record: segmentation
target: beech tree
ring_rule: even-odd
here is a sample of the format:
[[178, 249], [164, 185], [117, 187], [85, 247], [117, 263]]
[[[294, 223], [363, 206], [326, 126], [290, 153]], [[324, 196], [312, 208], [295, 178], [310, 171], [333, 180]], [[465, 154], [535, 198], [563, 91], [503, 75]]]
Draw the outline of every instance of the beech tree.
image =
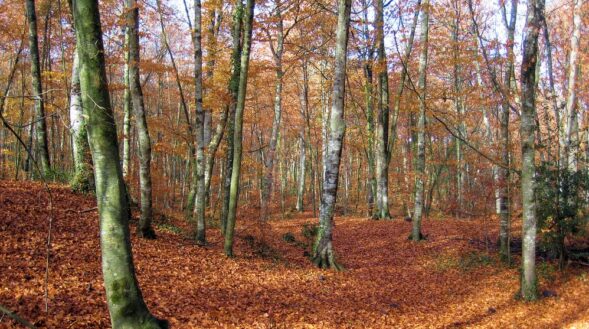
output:
[[[31, 60], [31, 76], [33, 95], [35, 102], [35, 114], [34, 127], [37, 162], [41, 171], [41, 175], [48, 176], [51, 170], [47, 133], [47, 127], [45, 111], [44, 98], [41, 75], [40, 58], [38, 42], [37, 22], [37, 18], [34, 0], [26, 0], [26, 14], [28, 23], [29, 37], [29, 48]], [[32, 124], [31, 129], [34, 129]]]
[[98, 1], [94, 0], [73, 0], [73, 10], [76, 29], [77, 45], [80, 58], [80, 82], [84, 115], [88, 118], [87, 125], [90, 147], [94, 164], [94, 173], [96, 181], [96, 194], [100, 221], [102, 268], [107, 301], [111, 318], [112, 327], [117, 329], [154, 328], [167, 328], [167, 322], [157, 319], [151, 315], [144, 301], [136, 278], [129, 235], [129, 226], [130, 213], [126, 188], [123, 179], [118, 147], [117, 134], [108, 89]]
[[426, 111], [427, 107], [426, 100], [426, 80], [427, 74], [428, 52], [429, 16], [430, 5], [429, 0], [424, 0], [421, 5], [421, 34], [420, 38], [421, 46], [421, 51], [419, 59], [419, 75], [418, 86], [419, 108], [419, 114], [417, 122], [417, 133], [415, 161], [415, 169], [416, 173], [415, 186], [415, 196], [413, 218], [412, 217], [413, 224], [411, 237], [413, 241], [418, 241], [422, 239], [421, 224], [424, 206], [425, 163], [425, 148], [426, 138], [425, 134], [426, 122]]
[[139, 71], [140, 56], [139, 39], [139, 9], [136, 0], [125, 0], [126, 10], [126, 27], [128, 35], [128, 54], [129, 58], [128, 69], [128, 77], [131, 100], [135, 117], [138, 139], [139, 166], [141, 214], [139, 224], [137, 229], [141, 236], [145, 238], [155, 238], [155, 233], [151, 225], [153, 215], [152, 196], [151, 167], [151, 141], [147, 124], [146, 113]]
[[243, 114], [245, 106], [245, 101], [249, 63], [254, 12], [255, 0], [247, 0], [243, 18], [243, 41], [240, 62], [240, 72], [234, 123], [233, 142], [233, 155], [231, 175], [231, 182], [229, 198], [229, 205], [226, 222], [225, 241], [224, 249], [226, 256], [233, 257], [233, 239], [239, 195], [239, 182], [241, 166], [242, 145]]
[[535, 119], [536, 103], [536, 64], [538, 52], [538, 38], [542, 25], [544, 13], [544, 0], [529, 0], [527, 7], [527, 18], [524, 30], [524, 36], [520, 77], [521, 85], [521, 96], [522, 106], [520, 132], [521, 140], [522, 169], [521, 182], [523, 220], [522, 231], [522, 265], [520, 294], [524, 300], [534, 300], [538, 298], [537, 278], [535, 269], [537, 224], [536, 211], [535, 188], [535, 139], [536, 123]]
[[323, 181], [318, 233], [313, 250], [313, 263], [322, 268], [333, 268], [337, 270], [343, 269], [337, 262], [332, 242], [333, 230], [333, 222], [338, 186], [341, 155], [346, 125], [344, 119], [345, 81], [346, 71], [348, 37], [350, 21], [351, 0], [338, 0], [338, 16], [336, 32], [335, 66], [333, 80], [333, 90], [332, 94], [333, 100], [329, 116], [329, 135], [328, 135], [326, 156], [323, 160], [325, 171]]

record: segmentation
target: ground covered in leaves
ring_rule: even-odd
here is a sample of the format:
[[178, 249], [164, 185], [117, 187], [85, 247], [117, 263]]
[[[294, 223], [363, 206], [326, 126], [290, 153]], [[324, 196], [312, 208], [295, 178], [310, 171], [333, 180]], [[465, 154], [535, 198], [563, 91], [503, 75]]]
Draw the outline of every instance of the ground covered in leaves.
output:
[[[496, 238], [496, 220], [426, 220], [423, 227], [428, 240], [417, 244], [407, 240], [410, 224], [403, 221], [373, 221], [362, 218], [336, 218], [334, 244], [340, 261], [347, 271], [337, 273], [313, 268], [305, 256], [312, 230], [310, 218], [277, 220], [261, 226], [257, 221], [241, 218], [237, 229], [236, 258], [228, 259], [222, 255], [222, 242], [218, 229], [207, 231], [211, 244], [207, 247], [196, 247], [182, 231], [183, 224], [177, 220], [160, 221], [157, 226], [158, 240], [147, 241], [132, 237], [134, 254], [140, 284], [149, 307], [156, 316], [168, 319], [174, 328], [452, 328], [456, 327], [531, 328], [589, 327], [589, 274], [582, 268], [570, 268], [562, 274], [550, 263], [539, 262], [540, 287], [547, 297], [535, 303], [524, 303], [514, 299], [518, 283], [518, 267], [506, 267], [498, 263], [493, 242]], [[98, 221], [93, 197], [72, 194], [62, 187], [52, 187], [54, 213], [48, 286], [48, 314], [44, 302], [47, 234], [50, 215], [47, 194], [39, 184], [0, 181], [0, 303], [40, 327], [57, 328], [105, 328], [110, 326], [101, 278]], [[7, 316], [0, 315], [0, 328], [16, 326]]]

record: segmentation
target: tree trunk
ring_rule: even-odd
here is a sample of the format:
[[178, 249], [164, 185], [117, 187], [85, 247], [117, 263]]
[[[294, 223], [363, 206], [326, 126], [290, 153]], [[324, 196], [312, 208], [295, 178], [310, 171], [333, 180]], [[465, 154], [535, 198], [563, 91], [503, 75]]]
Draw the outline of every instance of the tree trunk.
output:
[[535, 108], [536, 94], [535, 90], [536, 68], [538, 49], [538, 38], [544, 13], [544, 0], [528, 0], [527, 20], [524, 30], [523, 52], [520, 77], [521, 83], [521, 97], [522, 105], [520, 134], [521, 138], [522, 168], [521, 182], [523, 218], [522, 233], [522, 254], [521, 297], [526, 300], [534, 300], [538, 298], [537, 289], [537, 282], [535, 270], [536, 246], [536, 223], [535, 184]]
[[297, 183], [297, 198], [296, 209], [299, 213], [304, 211], [304, 203], [305, 181], [305, 172], [306, 154], [305, 139], [303, 130], [300, 131], [299, 138], [300, 149], [299, 158], [299, 167]]
[[196, 183], [196, 196], [194, 209], [195, 219], [197, 223], [196, 232], [196, 240], [199, 245], [206, 245], [206, 239], [205, 204], [205, 179], [204, 132], [203, 90], [202, 81], [202, 28], [201, 4], [200, 0], [194, 0], [194, 10], [195, 14], [193, 40], [195, 64], [194, 69], [195, 89], [196, 111], [195, 129], [196, 135], [196, 175], [195, 179]]
[[568, 96], [566, 100], [566, 125], [564, 125], [565, 132], [563, 154], [562, 168], [567, 168], [571, 172], [575, 172], [577, 169], [579, 141], [578, 134], [578, 124], [576, 107], [577, 101], [577, 95], [576, 86], [579, 73], [579, 65], [578, 61], [581, 30], [581, 9], [583, 2], [582, 0], [574, 0], [573, 23], [573, 31], [571, 41], [568, 63], [568, 87], [567, 85]]
[[77, 49], [75, 48], [72, 69], [72, 76], [70, 98], [70, 121], [72, 140], [74, 167], [74, 175], [70, 185], [75, 192], [87, 193], [94, 190], [93, 181], [93, 177], [91, 171], [91, 160], [89, 150], [88, 137], [86, 127], [86, 121], [83, 116], [82, 97], [80, 90], [79, 63], [79, 57]]
[[44, 105], [44, 99], [41, 76], [41, 72], [38, 43], [37, 20], [34, 0], [26, 0], [26, 14], [28, 22], [29, 34], [29, 47], [31, 63], [31, 70], [32, 90], [35, 103], [35, 130], [35, 149], [37, 157], [37, 162], [42, 176], [47, 177], [51, 170], [47, 137], [47, 128]]
[[[504, 96], [501, 103], [501, 111], [499, 116], [500, 126], [501, 155], [503, 167], [497, 167], [497, 174], [499, 187], [498, 191], [500, 222], [499, 242], [500, 244], [500, 256], [503, 261], [509, 264], [511, 262], [510, 241], [511, 232], [510, 213], [510, 196], [509, 189], [510, 173], [508, 168], [510, 168], [510, 138], [509, 123], [510, 109], [509, 100]], [[503, 85], [505, 89], [510, 89], [514, 67], [514, 42], [517, 13], [517, 0], [512, 0], [511, 5], [509, 22], [507, 18], [505, 2], [502, 6], [502, 10], [504, 25], [507, 31], [507, 62], [504, 71]]]
[[318, 235], [313, 250], [313, 263], [321, 268], [333, 268], [340, 271], [341, 267], [337, 262], [332, 243], [333, 227], [333, 220], [338, 187], [339, 171], [343, 141], [346, 127], [344, 117], [345, 83], [347, 55], [348, 34], [350, 22], [351, 0], [338, 0], [338, 20], [336, 34], [335, 67], [333, 83], [333, 103], [331, 107], [329, 123], [329, 133], [326, 157], [323, 159], [325, 168], [325, 176], [323, 182]]
[[240, 63], [240, 70], [238, 90], [234, 124], [233, 143], [234, 148], [231, 175], [231, 180], [229, 198], [229, 206], [227, 215], [224, 250], [227, 257], [233, 257], [233, 238], [236, 219], [238, 200], [242, 152], [243, 113], [245, 106], [245, 100], [247, 84], [247, 77], [249, 65], [253, 20], [255, 0], [247, 0], [243, 20], [243, 42]]
[[273, 170], [277, 144], [280, 127], [282, 110], [283, 71], [282, 62], [284, 47], [284, 31], [283, 20], [281, 12], [281, 1], [275, 0], [275, 16], [277, 27], [276, 47], [274, 47], [272, 39], [268, 31], [268, 38], [274, 59], [276, 80], [275, 84], [274, 113], [272, 128], [268, 150], [264, 163], [265, 171], [265, 176], [262, 182], [262, 195], [261, 216], [262, 220], [267, 220], [267, 209], [273, 186]]
[[388, 74], [385, 45], [384, 28], [384, 7], [383, 0], [377, 0], [376, 7], [376, 30], [378, 46], [377, 51], [379, 64], [378, 85], [378, 114], [376, 130], [376, 173], [377, 181], [376, 210], [375, 214], [377, 219], [391, 219], [388, 206], [388, 179], [389, 167], [388, 152], [390, 151], [388, 147], [389, 105]]
[[241, 38], [244, 33], [243, 21], [244, 11], [242, 0], [236, 0], [233, 9], [233, 24], [232, 31], [233, 47], [231, 60], [232, 64], [232, 72], [229, 84], [229, 90], [230, 100], [227, 111], [227, 121], [225, 138], [227, 143], [227, 148], [225, 156], [225, 165], [223, 183], [223, 201], [221, 217], [221, 232], [226, 235], [227, 221], [229, 214], [229, 208], [233, 157], [234, 147], [233, 143], [234, 137], [235, 116], [241, 71], [241, 60], [243, 47], [242, 46]]
[[140, 78], [139, 66], [140, 60], [139, 35], [139, 9], [137, 4], [137, 0], [125, 0], [127, 12], [126, 19], [126, 27], [129, 34], [128, 53], [129, 51], [129, 85], [134, 113], [135, 117], [138, 137], [139, 169], [141, 204], [141, 213], [139, 222], [137, 228], [138, 233], [141, 237], [150, 239], [155, 238], [155, 233], [151, 225], [153, 215], [152, 202], [151, 161], [151, 142], [147, 125], [146, 112]]
[[417, 125], [417, 141], [415, 165], [415, 187], [414, 191], [415, 195], [412, 233], [411, 237], [413, 241], [420, 241], [423, 237], [421, 231], [421, 225], [424, 202], [424, 181], [426, 176], [425, 169], [425, 136], [426, 114], [426, 80], [427, 72], [428, 50], [429, 16], [430, 5], [429, 0], [424, 0], [421, 9], [422, 14], [421, 29], [421, 44], [422, 48], [419, 61], [419, 79], [418, 83], [419, 97], [419, 115]]
[[[123, 176], [127, 181], [131, 168], [131, 135], [132, 105], [129, 80], [129, 63], [130, 59], [128, 50], [124, 55], [125, 59], [123, 77], [125, 89], [123, 99], [123, 109], [124, 113], [123, 124], [123, 155], [122, 164]], [[129, 43], [129, 34], [126, 29], [124, 38], [125, 46], [128, 49]]]
[[86, 104], [83, 114], [88, 118], [87, 126], [96, 180], [96, 192], [100, 222], [103, 278], [107, 301], [113, 328], [167, 328], [167, 323], [153, 317], [147, 308], [136, 280], [131, 248], [128, 223], [130, 218], [126, 189], [121, 169], [115, 123], [110, 101], [106, 76], [104, 52], [99, 14], [98, 1], [88, 0], [75, 0], [73, 4], [73, 9], [80, 60], [80, 76], [82, 96], [82, 103]]

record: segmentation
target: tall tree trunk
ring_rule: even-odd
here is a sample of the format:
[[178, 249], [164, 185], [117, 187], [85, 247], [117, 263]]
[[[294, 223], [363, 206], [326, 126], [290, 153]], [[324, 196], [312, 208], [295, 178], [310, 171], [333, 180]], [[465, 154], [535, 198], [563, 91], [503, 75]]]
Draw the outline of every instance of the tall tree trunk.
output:
[[245, 106], [245, 101], [251, 44], [255, 0], [247, 0], [243, 20], [243, 43], [240, 64], [240, 72], [234, 124], [233, 143], [234, 148], [229, 199], [229, 205], [226, 226], [224, 250], [227, 257], [233, 257], [233, 238], [236, 219], [238, 200], [240, 173], [241, 168], [242, 148], [243, 113]]
[[430, 5], [429, 0], [424, 0], [421, 6], [422, 17], [421, 26], [421, 35], [420, 39], [422, 48], [419, 61], [419, 79], [418, 83], [419, 97], [419, 115], [417, 125], [417, 140], [415, 166], [415, 176], [416, 174], [414, 194], [415, 194], [412, 235], [412, 241], [420, 241], [423, 237], [421, 231], [421, 225], [424, 202], [424, 181], [426, 176], [425, 169], [425, 143], [426, 107], [426, 79], [427, 73], [428, 51], [429, 19], [429, 15]]
[[388, 152], [390, 151], [388, 147], [389, 105], [388, 74], [385, 45], [384, 26], [384, 7], [383, 0], [377, 0], [376, 5], [376, 27], [377, 51], [379, 67], [378, 82], [378, 113], [376, 131], [376, 175], [377, 179], [376, 210], [375, 214], [377, 219], [390, 219], [390, 215], [388, 205], [388, 179], [389, 167]]
[[299, 137], [300, 150], [299, 157], [299, 167], [297, 183], [297, 198], [296, 209], [299, 213], [304, 211], [304, 203], [305, 181], [306, 174], [305, 173], [306, 155], [305, 138], [303, 129], [300, 130]]
[[221, 217], [221, 232], [226, 235], [227, 221], [229, 214], [230, 194], [234, 147], [233, 143], [234, 137], [235, 116], [241, 71], [242, 44], [241, 39], [244, 32], [243, 21], [244, 9], [242, 0], [236, 0], [234, 4], [233, 13], [232, 39], [233, 39], [231, 63], [232, 61], [232, 72], [228, 88], [229, 90], [230, 100], [227, 111], [227, 119], [225, 139], [227, 143], [227, 148], [225, 156], [225, 165], [223, 181], [223, 201]]
[[139, 30], [139, 11], [137, 0], [125, 0], [127, 12], [126, 19], [126, 27], [129, 34], [129, 42], [128, 46], [129, 58], [129, 84], [133, 108], [135, 116], [138, 138], [139, 160], [140, 164], [139, 169], [141, 204], [140, 208], [141, 212], [140, 219], [137, 228], [138, 234], [142, 237], [150, 239], [155, 238], [155, 233], [151, 225], [153, 215], [152, 202], [151, 159], [151, 142], [147, 125], [146, 112], [140, 78], [139, 65], [140, 61]]
[[333, 268], [340, 271], [341, 267], [337, 262], [332, 243], [333, 229], [333, 220], [337, 195], [341, 155], [346, 125], [344, 118], [345, 85], [347, 54], [348, 35], [350, 22], [351, 0], [338, 0], [338, 18], [336, 32], [335, 66], [333, 84], [333, 102], [331, 108], [329, 122], [329, 133], [326, 158], [324, 158], [325, 174], [323, 182], [318, 234], [313, 249], [313, 263], [321, 268]]
[[269, 44], [273, 54], [275, 65], [275, 71], [276, 79], [275, 86], [274, 109], [274, 115], [269, 145], [265, 160], [263, 162], [265, 169], [265, 176], [262, 182], [262, 194], [261, 217], [264, 221], [267, 216], [267, 209], [273, 186], [273, 170], [277, 144], [280, 127], [282, 111], [282, 105], [283, 73], [282, 61], [284, 49], [284, 31], [283, 20], [281, 12], [281, 8], [282, 4], [279, 0], [275, 0], [275, 17], [278, 27], [276, 41], [276, 47], [274, 47], [272, 39], [268, 31]]
[[37, 19], [34, 0], [26, 0], [26, 13], [29, 31], [29, 47], [31, 63], [31, 75], [33, 96], [35, 101], [35, 130], [35, 141], [37, 160], [42, 176], [48, 176], [51, 170], [47, 137], [47, 128], [44, 105], [44, 99], [41, 76], [41, 72], [39, 52], [38, 42]]
[[72, 189], [76, 192], [88, 193], [94, 189], [93, 184], [93, 177], [91, 171], [91, 160], [89, 150], [88, 137], [86, 127], [86, 121], [83, 115], [82, 96], [80, 91], [79, 62], [79, 57], [77, 49], [74, 49], [74, 55], [72, 69], [72, 76], [70, 98], [70, 120], [72, 140], [74, 167], [74, 175], [71, 184]]
[[98, 4], [97, 0], [73, 0], [73, 9], [80, 60], [80, 77], [84, 115], [88, 118], [87, 126], [94, 166], [96, 181], [96, 192], [100, 222], [102, 262], [102, 267], [107, 300], [113, 328], [129, 329], [134, 328], [167, 328], [167, 323], [152, 317], [144, 301], [136, 279], [128, 227], [130, 215], [125, 184], [122, 176], [115, 123], [111, 106], [106, 75], [104, 51]]
[[[402, 59], [401, 65], [402, 64], [400, 81], [397, 89], [396, 96], [394, 99], [393, 113], [392, 114], [390, 131], [388, 144], [388, 160], [390, 163], [397, 136], [397, 124], [400, 110], [401, 98], [403, 94], [408, 74], [408, 64], [413, 46], [420, 10], [415, 10], [410, 32], [405, 49]], [[416, 8], [420, 8], [421, 4], [421, 0], [417, 0]]]
[[535, 269], [537, 220], [536, 215], [535, 192], [535, 109], [536, 93], [535, 89], [536, 65], [538, 50], [538, 36], [542, 27], [542, 23], [544, 12], [544, 0], [528, 0], [527, 19], [524, 31], [523, 51], [520, 77], [521, 83], [521, 97], [522, 105], [520, 134], [521, 138], [522, 168], [521, 184], [523, 220], [522, 231], [522, 268], [520, 293], [522, 298], [526, 300], [537, 300], [537, 281]]
[[577, 95], [576, 86], [579, 74], [579, 65], [578, 61], [581, 30], [581, 9], [583, 2], [582, 0], [574, 0], [573, 19], [573, 31], [571, 41], [568, 63], [568, 71], [567, 76], [568, 80], [568, 84], [567, 88], [568, 94], [566, 101], [566, 125], [564, 125], [565, 130], [563, 154], [562, 168], [568, 168], [569, 171], [574, 172], [577, 170], [579, 140], [578, 135], [579, 124], [578, 124], [576, 107], [577, 103]]
[[[122, 164], [123, 176], [127, 181], [131, 168], [131, 149], [132, 105], [129, 80], [129, 63], [130, 59], [128, 50], [124, 55], [125, 60], [123, 76], [124, 84], [125, 88], [123, 98], [123, 109], [124, 113], [123, 124], [123, 155]], [[129, 43], [129, 34], [127, 29], [125, 29], [124, 43], [126, 48], [128, 49]]]
[[[503, 261], [509, 264], [511, 262], [510, 241], [511, 232], [510, 213], [510, 195], [509, 190], [510, 172], [508, 168], [510, 168], [510, 133], [509, 129], [510, 111], [509, 99], [504, 96], [501, 102], [501, 111], [499, 116], [500, 124], [500, 131], [501, 155], [503, 167], [497, 167], [497, 174], [499, 186], [498, 192], [499, 204], [500, 226], [499, 238], [500, 250], [500, 256]], [[512, 0], [509, 19], [508, 22], [507, 12], [505, 2], [502, 6], [502, 12], [504, 25], [507, 31], [507, 62], [504, 70], [503, 87], [509, 91], [513, 76], [514, 66], [514, 42], [517, 13], [517, 0]]]
[[196, 111], [195, 129], [196, 135], [196, 175], [195, 179], [196, 183], [196, 197], [194, 210], [195, 218], [197, 223], [196, 232], [196, 240], [199, 245], [206, 245], [205, 204], [205, 179], [204, 130], [203, 92], [202, 79], [202, 43], [201, 4], [200, 0], [194, 0], [194, 10], [195, 14], [193, 39], [195, 63], [194, 68], [195, 91]]

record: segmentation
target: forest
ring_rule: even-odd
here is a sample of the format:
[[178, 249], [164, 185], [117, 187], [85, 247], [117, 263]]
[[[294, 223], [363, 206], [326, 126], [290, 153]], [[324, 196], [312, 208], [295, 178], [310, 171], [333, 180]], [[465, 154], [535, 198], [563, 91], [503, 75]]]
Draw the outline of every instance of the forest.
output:
[[584, 71], [589, 63], [589, 0], [0, 0], [0, 328], [516, 328], [589, 328], [589, 87]]

